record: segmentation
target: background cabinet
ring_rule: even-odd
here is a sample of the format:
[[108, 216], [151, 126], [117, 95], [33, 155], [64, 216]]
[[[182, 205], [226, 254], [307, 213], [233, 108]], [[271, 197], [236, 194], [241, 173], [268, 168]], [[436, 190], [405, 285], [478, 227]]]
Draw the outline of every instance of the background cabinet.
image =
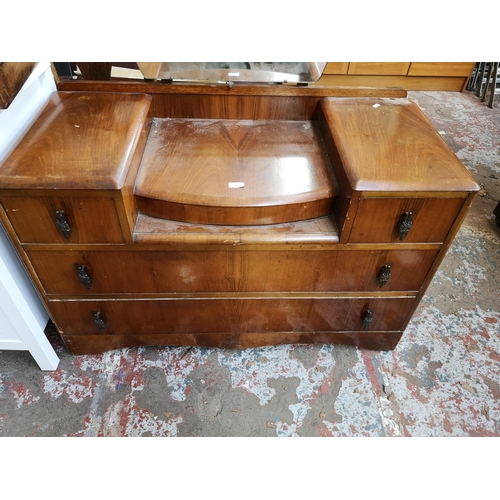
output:
[[465, 87], [474, 67], [475, 62], [328, 62], [323, 75], [315, 85], [367, 86], [372, 87], [399, 87], [410, 90], [462, 91]]

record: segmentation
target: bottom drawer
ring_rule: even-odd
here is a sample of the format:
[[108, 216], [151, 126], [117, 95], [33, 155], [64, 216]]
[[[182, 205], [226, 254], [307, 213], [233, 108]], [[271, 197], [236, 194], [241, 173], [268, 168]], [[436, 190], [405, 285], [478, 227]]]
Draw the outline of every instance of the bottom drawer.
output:
[[53, 320], [65, 336], [88, 335], [143, 335], [188, 334], [244, 334], [338, 332], [360, 331], [364, 332], [385, 331], [401, 331], [405, 325], [406, 319], [416, 299], [412, 297], [369, 298], [245, 298], [241, 298], [160, 299], [51, 301], [50, 306]]

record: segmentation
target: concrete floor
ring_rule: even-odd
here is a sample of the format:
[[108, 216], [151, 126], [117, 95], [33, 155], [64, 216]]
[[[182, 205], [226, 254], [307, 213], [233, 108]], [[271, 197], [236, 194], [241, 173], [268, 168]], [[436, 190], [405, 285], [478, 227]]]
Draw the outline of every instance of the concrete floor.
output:
[[116, 350], [93, 356], [70, 356], [61, 344], [56, 333], [48, 330], [47, 334], [62, 361], [55, 372], [42, 372], [27, 352], [0, 351], [0, 436], [500, 436], [500, 228], [496, 227], [492, 212], [500, 197], [500, 103], [497, 96], [495, 109], [490, 109], [471, 93], [410, 92], [410, 97], [419, 104], [445, 140], [481, 184], [482, 191], [397, 348], [391, 352], [375, 352], [334, 345], [279, 346], [238, 351], [195, 348], [144, 348]]

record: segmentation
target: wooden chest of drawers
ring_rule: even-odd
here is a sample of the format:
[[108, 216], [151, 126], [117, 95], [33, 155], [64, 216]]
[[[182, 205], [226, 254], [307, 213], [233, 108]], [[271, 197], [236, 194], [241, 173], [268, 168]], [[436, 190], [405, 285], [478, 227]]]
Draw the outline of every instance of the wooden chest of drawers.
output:
[[305, 117], [303, 103], [294, 104], [299, 111], [295, 118], [287, 96], [285, 106], [271, 106], [268, 113], [242, 105], [241, 110], [218, 111], [215, 118], [211, 106], [202, 107], [194, 117], [192, 109], [176, 111], [175, 117], [159, 116], [147, 94], [92, 92], [61, 92], [53, 94], [44, 112], [0, 170], [1, 219], [71, 353], [94, 353], [121, 347], [143, 345], [196, 345], [243, 348], [284, 343], [345, 343], [373, 349], [394, 349], [467, 212], [478, 186], [414, 103], [402, 98], [320, 98]]

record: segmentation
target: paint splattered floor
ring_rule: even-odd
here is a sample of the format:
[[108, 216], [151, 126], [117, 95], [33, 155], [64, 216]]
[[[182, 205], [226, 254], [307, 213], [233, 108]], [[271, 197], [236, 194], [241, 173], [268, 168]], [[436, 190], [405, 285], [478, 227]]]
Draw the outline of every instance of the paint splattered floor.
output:
[[491, 110], [471, 93], [411, 92], [409, 96], [417, 102], [483, 188], [461, 230], [397, 348], [392, 352], [363, 351], [343, 346], [281, 346], [238, 351], [194, 348], [154, 348], [124, 349], [93, 356], [70, 356], [53, 331], [46, 331], [62, 361], [55, 372], [42, 372], [27, 352], [0, 351], [0, 436], [500, 436], [500, 228], [496, 227], [492, 212], [500, 197], [500, 102]]

